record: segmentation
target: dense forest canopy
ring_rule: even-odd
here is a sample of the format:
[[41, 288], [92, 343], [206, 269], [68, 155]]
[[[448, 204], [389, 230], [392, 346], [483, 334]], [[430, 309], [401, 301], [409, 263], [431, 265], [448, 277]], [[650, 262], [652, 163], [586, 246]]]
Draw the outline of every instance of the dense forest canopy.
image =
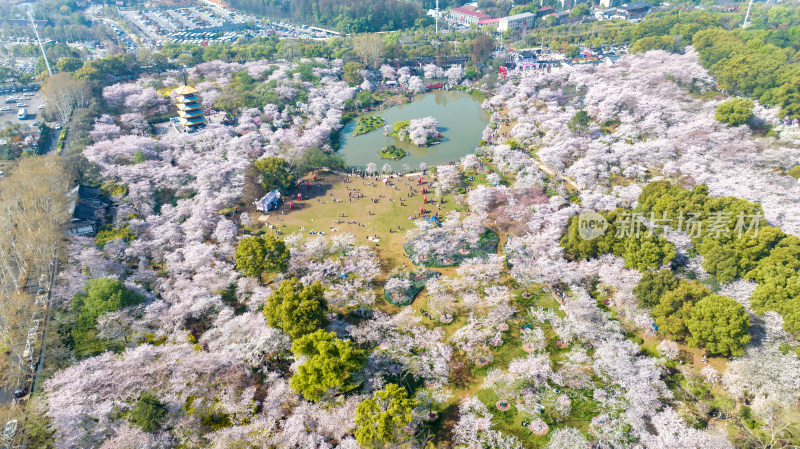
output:
[[369, 2], [354, 0], [272, 0], [268, 1], [256, 0], [230, 0], [230, 7], [266, 16], [277, 16], [333, 28], [343, 32], [354, 33], [395, 30], [414, 26], [417, 20], [426, 17], [419, 3], [396, 0], [378, 0]]

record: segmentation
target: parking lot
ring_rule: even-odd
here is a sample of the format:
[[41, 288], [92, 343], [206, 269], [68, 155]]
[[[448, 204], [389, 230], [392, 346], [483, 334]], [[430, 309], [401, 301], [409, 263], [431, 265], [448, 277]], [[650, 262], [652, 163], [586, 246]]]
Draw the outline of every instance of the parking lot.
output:
[[[43, 104], [43, 99], [40, 92], [29, 88], [27, 92], [20, 92], [10, 93], [1, 91], [8, 90], [12, 86], [0, 87], [0, 129], [4, 129], [12, 124], [22, 124], [24, 130], [26, 126], [32, 128], [31, 131], [37, 126], [33, 124], [42, 121], [42, 113], [44, 108], [39, 109]], [[27, 117], [21, 121], [18, 117], [18, 113], [20, 109], [26, 109]]]
[[217, 38], [219, 34], [226, 33], [232, 34], [245, 28], [245, 22], [241, 15], [220, 7], [208, 5], [153, 11], [143, 11], [135, 10], [121, 11], [120, 15], [135, 29], [141, 33], [142, 37], [156, 43], [166, 38], [177, 38], [179, 34], [186, 37], [190, 34], [209, 40]]
[[[14, 69], [20, 72], [34, 74], [35, 72], [36, 57], [16, 57], [12, 59], [6, 58], [0, 59], [0, 65], [7, 67], [13, 66]], [[19, 38], [19, 42], [11, 40], [4, 40], [0, 41], [7, 53], [13, 52], [13, 47], [21, 45], [28, 45], [36, 41], [28, 42], [28, 39]]]
[[[282, 20], [262, 20], [246, 13], [238, 13], [217, 5], [206, 5], [153, 11], [137, 10], [128, 10], [120, 11], [120, 15], [143, 40], [151, 45], [160, 46], [167, 42], [186, 43], [201, 45], [217, 42], [233, 42], [240, 37], [275, 36], [287, 38], [320, 39], [340, 35], [333, 31], [302, 25], [298, 25]], [[248, 20], [253, 24], [254, 28], [247, 28]]]

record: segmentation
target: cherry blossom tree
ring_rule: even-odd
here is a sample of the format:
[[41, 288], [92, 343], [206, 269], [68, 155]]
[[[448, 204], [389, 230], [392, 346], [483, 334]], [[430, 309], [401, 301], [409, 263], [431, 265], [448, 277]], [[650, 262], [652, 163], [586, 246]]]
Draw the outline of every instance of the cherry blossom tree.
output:
[[438, 187], [443, 191], [447, 192], [452, 190], [458, 186], [461, 180], [461, 174], [455, 166], [451, 165], [440, 165], [436, 167], [437, 171], [437, 177]]
[[583, 447], [587, 446], [588, 442], [581, 432], [574, 428], [570, 427], [566, 427], [555, 430], [550, 436], [546, 449], [566, 449]]
[[421, 78], [416, 76], [411, 76], [407, 82], [409, 91], [416, 93], [422, 93], [427, 90], [426, 86]]
[[666, 340], [661, 341], [657, 347], [657, 348], [662, 355], [669, 360], [673, 360], [677, 358], [680, 352], [678, 347], [676, 343], [670, 340], [664, 339]]
[[389, 65], [383, 63], [380, 67], [381, 76], [386, 80], [396, 80], [397, 78], [397, 73], [394, 68]]
[[458, 84], [463, 77], [464, 73], [462, 66], [458, 65], [454, 65], [445, 71], [444, 76], [447, 77], [450, 84], [454, 85]]

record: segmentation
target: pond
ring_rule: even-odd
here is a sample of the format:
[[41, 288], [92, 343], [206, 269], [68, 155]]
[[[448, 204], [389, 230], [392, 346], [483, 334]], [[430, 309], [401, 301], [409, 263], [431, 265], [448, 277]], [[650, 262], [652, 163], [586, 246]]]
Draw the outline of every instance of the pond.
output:
[[[431, 166], [456, 161], [465, 155], [473, 152], [481, 140], [482, 132], [489, 122], [489, 113], [481, 108], [481, 102], [463, 91], [439, 91], [417, 96], [412, 102], [377, 111], [368, 112], [362, 116], [378, 115], [386, 119], [386, 126], [391, 127], [395, 122], [433, 116], [438, 122], [440, 131], [443, 137], [440, 143], [426, 147], [419, 147], [407, 142], [402, 142], [393, 137], [385, 136], [383, 128], [355, 137], [352, 134], [356, 126], [356, 119], [350, 122], [342, 129], [341, 147], [338, 153], [348, 165], [362, 168], [371, 162], [376, 163], [379, 169], [386, 163], [390, 164], [395, 171], [401, 171], [403, 164], [407, 164], [413, 169], [417, 169], [422, 161]], [[380, 150], [391, 144], [408, 151], [407, 156], [398, 161], [382, 159], [377, 156]]]

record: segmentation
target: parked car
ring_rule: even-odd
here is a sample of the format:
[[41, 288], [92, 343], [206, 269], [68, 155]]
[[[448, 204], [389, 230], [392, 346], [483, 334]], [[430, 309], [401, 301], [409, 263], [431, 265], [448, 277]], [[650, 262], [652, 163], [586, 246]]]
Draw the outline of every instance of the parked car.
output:
[[4, 107], [0, 108], [1, 113], [2, 112], [6, 112], [11, 110], [11, 108], [6, 106], [7, 107]]
[[45, 109], [45, 105], [43, 104], [42, 104], [37, 108], [41, 110]]
[[55, 130], [60, 130], [62, 129], [62, 125], [61, 124], [57, 124], [55, 127]]
[[22, 107], [27, 107], [28, 105], [24, 103], [17, 103], [17, 105], [16, 106], [21, 108]]

